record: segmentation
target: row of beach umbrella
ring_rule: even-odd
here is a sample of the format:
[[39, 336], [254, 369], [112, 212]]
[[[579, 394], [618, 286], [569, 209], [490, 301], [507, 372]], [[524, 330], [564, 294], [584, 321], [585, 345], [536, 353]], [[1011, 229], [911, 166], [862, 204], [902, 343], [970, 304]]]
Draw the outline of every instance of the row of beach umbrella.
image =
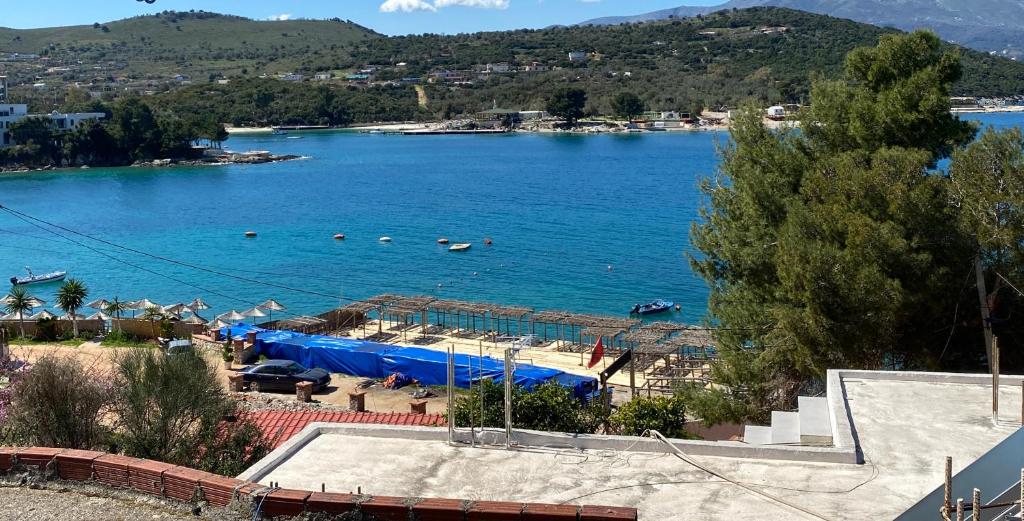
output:
[[[163, 315], [189, 324], [206, 325], [219, 329], [241, 320], [268, 317], [272, 320], [272, 312], [277, 311], [283, 311], [287, 307], [272, 299], [245, 311], [240, 312], [233, 310], [217, 316], [212, 324], [206, 319], [199, 315], [199, 311], [210, 309], [209, 305], [199, 297], [188, 303], [180, 303], [164, 306], [145, 298], [135, 301], [128, 302], [124, 309], [133, 311], [133, 317], [135, 311], [143, 311], [155, 308]], [[95, 313], [87, 316], [79, 314], [73, 317], [70, 313], [58, 316], [47, 310], [31, 315], [24, 315], [23, 320], [35, 320], [53, 318], [70, 320], [74, 318], [81, 320], [110, 320], [115, 318], [104, 311], [112, 304], [105, 299], [99, 299], [86, 304], [87, 308], [97, 309]], [[40, 299], [33, 297], [30, 303], [32, 309], [45, 306], [46, 302]], [[0, 316], [0, 320], [15, 320], [19, 318], [17, 312], [6, 315]], [[0, 306], [7, 303], [9, 296], [0, 298]], [[183, 318], [184, 313], [190, 313], [189, 317]]]

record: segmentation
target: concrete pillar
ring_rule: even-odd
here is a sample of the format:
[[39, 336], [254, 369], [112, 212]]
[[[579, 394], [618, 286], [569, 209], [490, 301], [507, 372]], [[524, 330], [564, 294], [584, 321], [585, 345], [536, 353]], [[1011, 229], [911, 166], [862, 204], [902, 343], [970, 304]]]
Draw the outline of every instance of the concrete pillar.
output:
[[409, 402], [410, 406], [410, 412], [413, 414], [427, 414], [427, 402], [422, 400], [418, 401], [413, 401]]
[[365, 412], [365, 392], [359, 391], [353, 391], [349, 393], [349, 409], [356, 412]]
[[218, 342], [222, 340], [220, 330], [218, 329], [211, 329], [210, 332], [210, 336], [213, 342]]
[[228, 376], [229, 384], [229, 390], [232, 392], [242, 392], [244, 389], [243, 375], [239, 374], [232, 374]]
[[312, 401], [313, 382], [304, 381], [296, 384], [296, 400], [301, 403], [308, 403]]
[[255, 331], [251, 331], [246, 333], [246, 342], [250, 345], [254, 345], [256, 341], [256, 338], [257, 334]]

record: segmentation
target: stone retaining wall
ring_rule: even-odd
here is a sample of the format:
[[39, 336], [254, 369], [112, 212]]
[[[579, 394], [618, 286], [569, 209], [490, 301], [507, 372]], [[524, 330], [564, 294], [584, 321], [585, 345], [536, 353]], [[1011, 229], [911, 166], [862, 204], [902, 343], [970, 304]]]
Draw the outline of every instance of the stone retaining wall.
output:
[[154, 496], [186, 502], [204, 502], [217, 507], [226, 507], [236, 501], [253, 509], [258, 508], [266, 516], [295, 516], [307, 514], [342, 516], [354, 512], [361, 513], [364, 520], [427, 521], [479, 521], [490, 520], [525, 521], [637, 521], [637, 509], [620, 507], [561, 505], [434, 498], [428, 499], [315, 492], [267, 487], [263, 485], [169, 464], [94, 451], [39, 447], [24, 448], [0, 447], [0, 475], [20, 471], [39, 471], [49, 478], [88, 482], [112, 487], [130, 489]]

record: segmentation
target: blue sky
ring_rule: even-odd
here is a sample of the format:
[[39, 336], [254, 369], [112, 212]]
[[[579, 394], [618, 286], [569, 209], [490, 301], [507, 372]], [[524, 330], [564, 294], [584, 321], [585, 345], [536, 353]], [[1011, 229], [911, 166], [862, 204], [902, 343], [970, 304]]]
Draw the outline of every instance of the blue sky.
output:
[[538, 28], [556, 24], [571, 24], [599, 16], [635, 14], [682, 5], [711, 5], [721, 3], [725, 0], [290, 0], [158, 0], [152, 5], [134, 0], [40, 0], [24, 3], [13, 0], [6, 0], [0, 26], [23, 28], [87, 24], [109, 21], [164, 10], [201, 10], [240, 15], [256, 19], [267, 19], [272, 17], [349, 19], [385, 34], [434, 33], [450, 33], [519, 28]]

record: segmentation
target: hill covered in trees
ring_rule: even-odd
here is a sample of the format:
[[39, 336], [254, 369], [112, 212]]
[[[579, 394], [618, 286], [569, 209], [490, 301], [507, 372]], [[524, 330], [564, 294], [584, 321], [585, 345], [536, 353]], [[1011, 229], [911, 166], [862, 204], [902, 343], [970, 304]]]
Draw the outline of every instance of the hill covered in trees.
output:
[[844, 18], [874, 25], [909, 30], [924, 28], [934, 31], [942, 38], [963, 46], [983, 51], [994, 51], [1020, 57], [1024, 52], [1024, 2], [1001, 0], [732, 0], [717, 5], [703, 6], [682, 6], [629, 16], [606, 17], [590, 20], [583, 24], [612, 25], [697, 16], [728, 9], [740, 9], [758, 6], [783, 7]]
[[[876, 45], [880, 36], [898, 31], [785, 8], [762, 7], [720, 12], [686, 19], [611, 26], [583, 26], [452, 35], [384, 36], [342, 20], [267, 22], [207, 13], [166, 13], [87, 27], [26, 30], [0, 30], [0, 51], [45, 52], [51, 64], [64, 64], [56, 79], [111, 99], [129, 91], [157, 95], [156, 107], [176, 102], [221, 115], [226, 122], [276, 124], [438, 118], [469, 114], [497, 105], [524, 110], [543, 110], [552, 92], [566, 86], [586, 90], [589, 114], [611, 114], [611, 100], [621, 92], [637, 93], [648, 109], [691, 111], [699, 107], [736, 106], [749, 99], [762, 104], [805, 102], [813, 76], [834, 77], [842, 70], [845, 55], [856, 47]], [[994, 97], [1024, 94], [1024, 64], [960, 48], [964, 73], [952, 94]], [[47, 111], [62, 105], [52, 83], [45, 95], [23, 87], [17, 94], [31, 99], [34, 110]], [[6, 62], [4, 69], [37, 82], [39, 65], [28, 62]], [[369, 82], [346, 82], [346, 74], [369, 68], [374, 71]], [[284, 73], [302, 74], [307, 81], [285, 82], [274, 77]], [[315, 73], [330, 71], [335, 79], [318, 82], [308, 81]], [[414, 87], [423, 87], [427, 103], [419, 107]], [[463, 78], [460, 82], [444, 78], [448, 72]], [[226, 86], [215, 82], [226, 77], [232, 81]]]

